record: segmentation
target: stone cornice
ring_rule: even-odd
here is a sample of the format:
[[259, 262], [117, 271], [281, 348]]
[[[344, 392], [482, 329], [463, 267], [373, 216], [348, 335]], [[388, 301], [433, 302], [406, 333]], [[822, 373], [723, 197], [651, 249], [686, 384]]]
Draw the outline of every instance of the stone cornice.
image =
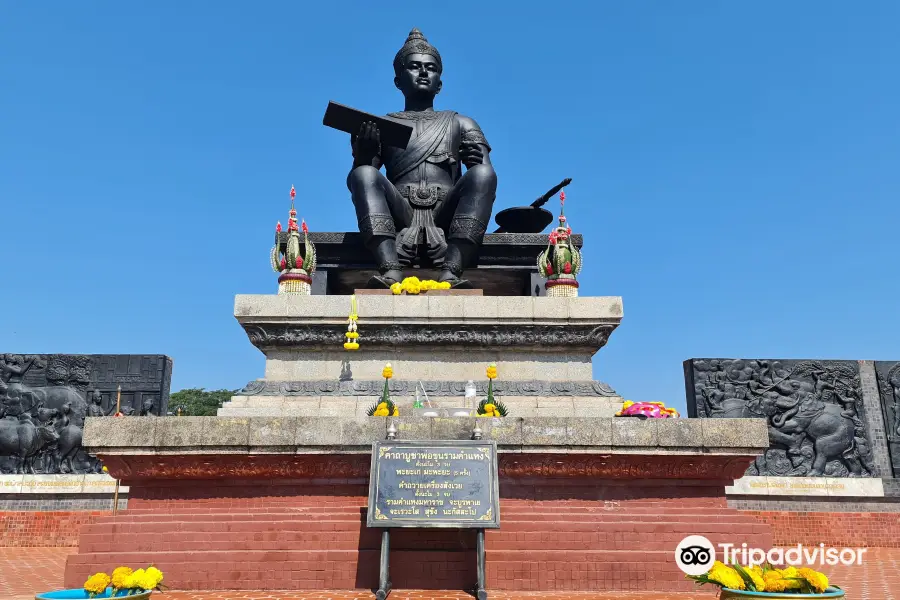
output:
[[[256, 380], [250, 382], [236, 394], [243, 396], [293, 396], [302, 397], [325, 396], [381, 396], [384, 384], [383, 380], [357, 380], [347, 381], [329, 380], [307, 381], [274, 381]], [[542, 381], [538, 380], [520, 381], [494, 380], [493, 393], [504, 396], [529, 397], [618, 397], [617, 393], [606, 383], [599, 381]], [[422, 385], [429, 397], [461, 397], [465, 392], [466, 381], [420, 381], [390, 379], [389, 390], [393, 396], [415, 396], [416, 385]], [[475, 383], [478, 395], [486, 394], [487, 382], [479, 381]]]
[[389, 425], [395, 425], [398, 440], [471, 440], [476, 426], [481, 429], [483, 439], [496, 441], [502, 452], [572, 455], [601, 454], [647, 454], [660, 455], [714, 454], [755, 457], [768, 447], [768, 430], [764, 419], [650, 419], [587, 417], [511, 417], [492, 419], [469, 417], [445, 418], [417, 417], [226, 417], [90, 418], [86, 420], [83, 444], [90, 452], [106, 459], [113, 456], [168, 456], [211, 455], [225, 456], [300, 455], [369, 453], [373, 442], [386, 439]]
[[[595, 352], [605, 345], [616, 325], [610, 324], [571, 325], [564, 327], [545, 325], [513, 324], [509, 325], [423, 324], [414, 327], [397, 325], [367, 324], [362, 333], [367, 347], [407, 348], [418, 345], [424, 346], [496, 348], [531, 348], [564, 347], [590, 350]], [[326, 324], [307, 325], [275, 323], [244, 325], [250, 342], [259, 349], [268, 348], [302, 346], [334, 346], [340, 342], [346, 330], [346, 326]]]

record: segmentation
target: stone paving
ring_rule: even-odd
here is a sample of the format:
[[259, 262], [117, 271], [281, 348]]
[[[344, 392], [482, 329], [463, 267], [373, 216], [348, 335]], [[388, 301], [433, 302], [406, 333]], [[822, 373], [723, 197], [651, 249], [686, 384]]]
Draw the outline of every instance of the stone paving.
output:
[[[0, 548], [0, 598], [7, 600], [32, 600], [37, 593], [61, 588], [65, 559], [75, 548]], [[862, 565], [829, 567], [821, 568], [837, 584], [846, 590], [848, 600], [900, 600], [900, 548], [873, 548], [868, 550]], [[159, 596], [161, 600], [372, 600], [375, 596], [369, 591], [232, 592], [182, 592], [172, 591]], [[711, 600], [717, 597], [714, 591], [699, 590], [695, 593], [667, 593], [537, 592], [531, 593], [490, 591], [490, 600], [528, 600], [532, 599], [567, 600]], [[393, 600], [471, 600], [472, 596], [462, 592], [423, 590], [395, 590], [389, 597]]]

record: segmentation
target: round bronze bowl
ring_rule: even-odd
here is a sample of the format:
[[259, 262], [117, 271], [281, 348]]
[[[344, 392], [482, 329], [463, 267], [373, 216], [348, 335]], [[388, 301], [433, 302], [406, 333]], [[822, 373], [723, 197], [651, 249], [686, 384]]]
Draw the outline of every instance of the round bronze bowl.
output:
[[541, 233], [554, 219], [553, 214], [542, 208], [527, 206], [529, 207], [515, 207], [506, 209], [499, 212], [495, 217], [495, 221], [500, 228], [498, 233]]

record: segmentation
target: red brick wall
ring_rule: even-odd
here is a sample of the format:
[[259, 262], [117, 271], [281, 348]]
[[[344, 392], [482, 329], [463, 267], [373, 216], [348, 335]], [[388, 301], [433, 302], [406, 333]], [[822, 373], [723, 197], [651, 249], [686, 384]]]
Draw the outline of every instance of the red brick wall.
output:
[[897, 534], [900, 529], [900, 512], [873, 513], [797, 512], [791, 511], [743, 511], [772, 526], [775, 546], [792, 546], [798, 544], [816, 546], [821, 543], [834, 547], [900, 547], [900, 538]]
[[[365, 526], [366, 482], [353, 480], [312, 480], [291, 482], [283, 479], [260, 481], [154, 481], [152, 485], [130, 484], [129, 510], [84, 528], [77, 554], [71, 556], [66, 568], [66, 582], [79, 582], [92, 572], [123, 561], [134, 563], [152, 562], [164, 570], [175, 588], [185, 589], [364, 589], [376, 586], [380, 531]], [[548, 477], [500, 480], [502, 529], [486, 533], [488, 579], [492, 588], [516, 590], [623, 590], [654, 589], [693, 590], [693, 586], [674, 565], [673, 552], [678, 542], [689, 534], [705, 535], [714, 541], [739, 539], [760, 547], [772, 545], [768, 527], [726, 506], [722, 485], [712, 482], [581, 480]], [[454, 530], [396, 530], [391, 538], [394, 585], [398, 588], [463, 589], [475, 583], [474, 532]], [[283, 573], [283, 578], [273, 581], [272, 573]], [[140, 537], [132, 535], [139, 523]]]
[[[855, 513], [768, 511], [741, 511], [771, 526], [775, 545], [780, 546], [824, 544], [837, 547], [900, 547], [900, 538], [895, 533], [900, 530], [900, 513]], [[36, 511], [0, 512], [0, 547], [77, 547], [79, 530], [83, 524], [94, 522], [98, 516], [107, 516], [111, 513], [103, 511]], [[131, 507], [147, 509], [152, 503], [155, 509], [193, 506], [211, 508], [290, 505], [297, 505], [296, 499], [276, 497], [245, 499], [215, 497], [211, 494], [205, 501], [198, 498], [191, 502], [184, 499], [179, 501], [133, 502]], [[339, 504], [365, 506], [364, 493], [343, 497]], [[319, 498], [322, 506], [338, 506], [334, 497], [329, 501]], [[511, 505], [512, 500], [503, 502], [504, 508]], [[515, 504], [527, 504], [529, 501], [520, 501]], [[426, 541], [424, 534], [421, 541]]]
[[81, 525], [92, 523], [100, 516], [105, 516], [111, 513], [103, 511], [5, 511], [0, 513], [0, 546], [7, 547], [77, 547]]

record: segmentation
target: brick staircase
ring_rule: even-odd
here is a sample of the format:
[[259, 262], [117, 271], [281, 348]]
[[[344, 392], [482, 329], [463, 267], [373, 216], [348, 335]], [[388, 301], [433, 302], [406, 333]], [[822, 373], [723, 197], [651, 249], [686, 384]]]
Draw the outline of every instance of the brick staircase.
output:
[[[365, 526], [365, 497], [339, 496], [286, 500], [255, 507], [237, 502], [170, 503], [164, 508], [137, 508], [99, 519], [83, 528], [77, 553], [68, 558], [65, 576], [66, 584], [77, 588], [91, 573], [125, 564], [134, 567], [153, 563], [166, 573], [166, 583], [175, 589], [218, 590], [363, 589], [376, 587], [381, 532]], [[592, 500], [525, 500], [504, 498], [501, 502], [501, 529], [486, 532], [488, 588], [507, 590], [651, 590], [690, 591], [696, 587], [676, 567], [673, 550], [686, 535], [706, 535], [713, 543], [728, 542], [769, 549], [773, 542], [770, 528], [752, 517], [726, 507], [719, 498], [653, 498], [616, 501]], [[467, 589], [475, 583], [475, 532], [455, 530], [393, 530], [391, 540], [392, 581], [396, 589]]]

